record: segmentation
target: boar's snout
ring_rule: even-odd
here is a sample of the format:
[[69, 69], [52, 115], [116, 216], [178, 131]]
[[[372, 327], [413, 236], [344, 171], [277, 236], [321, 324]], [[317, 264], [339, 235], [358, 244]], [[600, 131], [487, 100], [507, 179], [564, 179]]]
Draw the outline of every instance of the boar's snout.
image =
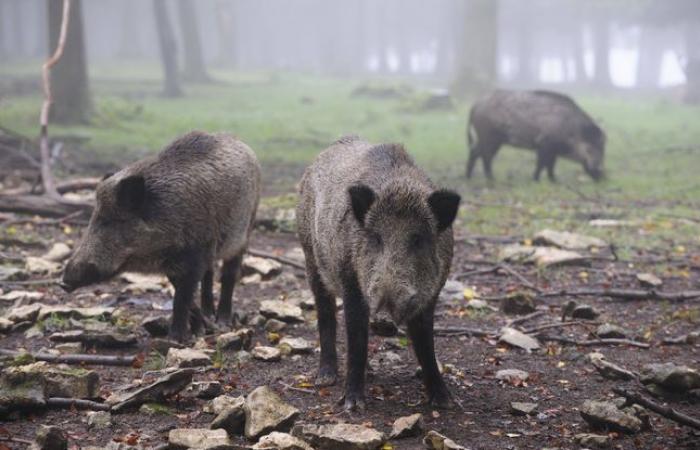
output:
[[89, 262], [83, 262], [69, 261], [64, 271], [62, 279], [60, 284], [62, 288], [68, 292], [70, 292], [81, 287], [86, 286], [100, 281], [104, 278], [100, 273], [96, 265]]
[[376, 316], [380, 316], [384, 313], [388, 313], [396, 324], [400, 325], [415, 315], [419, 309], [418, 294], [416, 290], [409, 286], [403, 286], [398, 289], [387, 289], [378, 294], [379, 300], [373, 313]]
[[595, 182], [602, 181], [605, 177], [605, 175], [602, 169], [595, 167], [593, 168], [586, 168], [586, 171], [591, 177]]

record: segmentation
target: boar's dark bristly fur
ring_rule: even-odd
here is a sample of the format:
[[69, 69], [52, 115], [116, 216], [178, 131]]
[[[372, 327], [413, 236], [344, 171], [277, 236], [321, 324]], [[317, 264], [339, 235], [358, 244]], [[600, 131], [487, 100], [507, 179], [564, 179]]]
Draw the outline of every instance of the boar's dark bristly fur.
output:
[[334, 384], [337, 374], [335, 297], [343, 297], [347, 336], [347, 373], [345, 395], [345, 408], [363, 407], [369, 319], [372, 314], [389, 313], [397, 324], [406, 324], [419, 362], [423, 369], [424, 380], [430, 401], [442, 406], [449, 404], [449, 393], [437, 367], [433, 342], [433, 315], [438, 295], [447, 278], [453, 254], [453, 233], [451, 225], [457, 214], [459, 196], [451, 191], [436, 189], [423, 171], [417, 167], [402, 146], [394, 144], [373, 145], [354, 137], [345, 137], [321, 153], [305, 173], [300, 186], [301, 197], [297, 212], [298, 232], [306, 258], [308, 280], [317, 305], [321, 353], [317, 384]]
[[247, 245], [259, 199], [260, 170], [256, 157], [250, 148], [230, 135], [192, 132], [173, 142], [156, 156], [141, 160], [106, 178], [97, 186], [96, 206], [82, 241], [69, 261], [63, 274], [63, 284], [69, 290], [108, 279], [124, 271], [165, 274], [176, 288], [170, 337], [180, 340], [186, 339], [188, 320], [192, 323], [192, 332], [198, 332], [202, 325], [201, 311], [191, 302], [198, 283], [202, 284], [202, 311], [207, 315], [213, 315], [213, 271], [216, 260], [223, 260], [221, 297], [217, 312], [217, 320], [228, 325], [231, 319], [231, 299], [236, 276]]
[[468, 145], [470, 152], [466, 170], [467, 179], [471, 176], [477, 160], [481, 158], [486, 176], [492, 180], [492, 161], [501, 146], [506, 144], [537, 151], [537, 162], [534, 177], [538, 181], [542, 170], [546, 168], [549, 179], [555, 181], [554, 169], [557, 157], [566, 158], [580, 163], [584, 169], [595, 181], [603, 178], [603, 163], [606, 137], [602, 129], [569, 96], [549, 91], [519, 91], [497, 90], [476, 102], [471, 110], [467, 130]]

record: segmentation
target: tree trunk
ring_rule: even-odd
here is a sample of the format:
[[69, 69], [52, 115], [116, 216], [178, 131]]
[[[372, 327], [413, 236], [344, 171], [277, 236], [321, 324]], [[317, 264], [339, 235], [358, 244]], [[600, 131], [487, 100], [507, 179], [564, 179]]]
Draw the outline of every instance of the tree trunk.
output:
[[585, 49], [583, 31], [582, 27], [574, 26], [573, 47], [575, 70], [575, 75], [576, 83], [583, 84], [588, 82], [588, 77], [585, 60]]
[[4, 21], [5, 13], [5, 3], [0, 0], [0, 27], [4, 27], [0, 30], [0, 59], [5, 61], [8, 55], [7, 49], [5, 32], [4, 28], [5, 19]]
[[[64, 52], [62, 57], [51, 70], [51, 84], [53, 101], [50, 118], [53, 122], [64, 124], [88, 123], [92, 109], [92, 105], [89, 90], [84, 33], [83, 28], [81, 0], [72, 0], [70, 10], [69, 21]], [[49, 27], [49, 54], [53, 53], [57, 47], [62, 19], [63, 1], [47, 0], [47, 6]]]
[[612, 85], [609, 62], [610, 36], [610, 23], [604, 17], [596, 17], [593, 22], [594, 58], [595, 56], [594, 71], [593, 82], [600, 87], [608, 87]]
[[641, 35], [639, 47], [639, 57], [637, 66], [636, 87], [643, 89], [653, 89], [657, 87], [660, 79], [660, 74], [664, 48], [663, 42], [660, 38], [658, 31], [645, 26], [641, 31]]
[[462, 28], [465, 33], [458, 33], [460, 41], [456, 47], [458, 51], [456, 67], [457, 72], [454, 76], [451, 90], [454, 95], [462, 96], [470, 92], [478, 92], [491, 88], [497, 79], [498, 45], [498, 0], [472, 0], [464, 4]]
[[210, 78], [206, 70], [202, 52], [202, 47], [198, 21], [197, 11], [193, 4], [192, 0], [179, 0], [178, 5], [178, 9], [184, 54], [183, 78], [188, 81], [201, 82], [209, 82]]
[[164, 0], [153, 0], [154, 13], [164, 76], [164, 88], [163, 95], [166, 97], [178, 97], [182, 95], [182, 91], [180, 85], [177, 63], [176, 44], [166, 5]]
[[121, 9], [121, 24], [119, 48], [117, 52], [119, 56], [130, 58], [142, 56], [142, 46], [140, 28], [137, 17], [140, 5], [136, 0], [122, 0], [120, 5]]
[[686, 54], [687, 60], [684, 68], [686, 77], [686, 88], [684, 101], [689, 104], [700, 104], [700, 30], [697, 23], [692, 21], [685, 24], [684, 31], [685, 36]]
[[235, 65], [235, 61], [234, 30], [235, 30], [233, 5], [225, 0], [219, 0], [215, 3], [218, 38], [219, 42], [218, 61], [223, 64], [228, 65]]
[[11, 8], [11, 26], [13, 38], [13, 42], [12, 47], [16, 56], [20, 57], [24, 56], [24, 38], [22, 24], [22, 0], [14, 0], [10, 2]]

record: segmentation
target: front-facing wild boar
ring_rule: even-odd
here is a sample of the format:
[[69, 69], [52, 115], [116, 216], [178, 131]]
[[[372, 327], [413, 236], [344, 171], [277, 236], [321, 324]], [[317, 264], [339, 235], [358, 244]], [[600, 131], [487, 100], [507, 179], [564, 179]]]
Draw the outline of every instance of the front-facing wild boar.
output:
[[[66, 265], [62, 282], [67, 291], [106, 280], [122, 272], [163, 273], [169, 278], [175, 289], [170, 337], [181, 342], [187, 338], [189, 321], [193, 333], [199, 333], [203, 324], [202, 312], [208, 316], [214, 315], [213, 274], [216, 261], [223, 260], [221, 279], [221, 295], [216, 315], [221, 324], [230, 325], [232, 295], [243, 254], [246, 250], [259, 199], [260, 169], [256, 157], [249, 147], [230, 135], [192, 132], [172, 142], [156, 156], [141, 160], [106, 178], [97, 187], [95, 208], [82, 241]], [[193, 296], [201, 282], [201, 312], [193, 301]]]
[[603, 177], [603, 162], [606, 137], [601, 128], [570, 98], [562, 94], [546, 91], [519, 91], [497, 90], [476, 102], [471, 110], [467, 129], [468, 143], [470, 151], [466, 169], [467, 178], [471, 177], [476, 161], [481, 157], [485, 174], [489, 179], [493, 178], [491, 164], [494, 157], [501, 146], [505, 144], [537, 151], [537, 161], [533, 179], [539, 180], [541, 171], [546, 168], [549, 179], [554, 181], [554, 167], [558, 156], [579, 162], [587, 173], [596, 181]]
[[438, 295], [446, 280], [450, 268], [453, 251], [452, 223], [457, 214], [460, 196], [453, 192], [435, 188], [424, 172], [417, 167], [402, 146], [394, 144], [373, 145], [354, 137], [345, 137], [321, 153], [305, 173], [300, 186], [301, 199], [297, 209], [298, 231], [306, 259], [307, 276], [317, 307], [321, 352], [317, 385], [334, 384], [337, 374], [335, 297], [343, 298], [347, 337], [347, 374], [344, 400], [346, 409], [364, 408], [369, 319], [371, 315], [389, 313], [397, 324], [406, 324], [418, 360], [421, 366], [429, 401], [440, 406], [448, 405], [450, 396], [436, 364], [433, 337], [433, 317]]

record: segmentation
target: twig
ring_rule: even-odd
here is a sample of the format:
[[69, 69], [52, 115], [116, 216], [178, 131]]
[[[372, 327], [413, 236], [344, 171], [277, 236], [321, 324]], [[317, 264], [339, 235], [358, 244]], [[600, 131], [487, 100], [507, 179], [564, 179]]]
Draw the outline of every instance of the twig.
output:
[[543, 291], [535, 285], [522, 275], [506, 263], [502, 263], [498, 266], [519, 280], [527, 287], [539, 293]]
[[15, 357], [27, 354], [36, 361], [43, 361], [51, 363], [76, 364], [100, 365], [111, 366], [133, 366], [139, 356], [102, 355], [84, 354], [73, 354], [57, 355], [42, 353], [33, 354], [6, 349], [0, 349], [0, 355], [4, 356]]
[[34, 441], [24, 439], [10, 436], [0, 436], [0, 442], [14, 442], [27, 445], [31, 445], [35, 443]]
[[551, 323], [536, 327], [523, 330], [523, 333], [527, 334], [531, 334], [550, 329], [581, 325], [582, 326], [598, 324], [600, 322], [588, 321], [590, 322], [576, 321], [569, 321], [567, 322]]
[[435, 336], [452, 336], [469, 335], [479, 337], [486, 337], [495, 336], [496, 333], [477, 329], [458, 327], [437, 327], [433, 330]]
[[27, 280], [21, 281], [4, 281], [0, 282], [0, 285], [7, 285], [24, 286], [45, 285], [49, 285], [58, 284], [60, 280], [56, 278], [50, 279]]
[[619, 289], [591, 289], [569, 290], [563, 289], [558, 291], [543, 292], [539, 294], [542, 297], [567, 296], [590, 296], [609, 297], [624, 300], [664, 300], [672, 302], [690, 300], [700, 298], [700, 291], [695, 291], [691, 290], [674, 292], [667, 292], [657, 291], [653, 289], [649, 290]]
[[49, 407], [65, 409], [75, 408], [78, 409], [84, 409], [98, 411], [108, 411], [111, 409], [110, 405], [89, 400], [73, 398], [50, 397], [46, 399], [46, 405]]
[[306, 267], [302, 264], [287, 258], [263, 251], [256, 249], [250, 248], [246, 251], [251, 255], [274, 260], [286, 265], [292, 266], [301, 270], [306, 270]]
[[672, 408], [671, 407], [659, 404], [644, 396], [638, 393], [633, 392], [623, 388], [613, 387], [612, 389], [615, 394], [625, 397], [630, 402], [638, 404], [666, 418], [685, 426], [700, 430], [700, 420], [696, 418], [687, 415]]
[[496, 272], [499, 268], [499, 265], [493, 265], [495, 266], [479, 269], [477, 269], [456, 274], [454, 277], [456, 279], [461, 279], [476, 275], [488, 274]]
[[40, 164], [36, 159], [27, 153], [19, 149], [14, 148], [10, 146], [0, 143], [0, 149], [10, 153], [24, 160], [29, 163], [32, 167], [39, 168]]
[[539, 317], [545, 314], [545, 312], [543, 311], [536, 311], [521, 317], [510, 320], [507, 322], [506, 326], [511, 327], [521, 324], [525, 322]]
[[82, 211], [76, 211], [59, 218], [55, 218], [43, 219], [37, 220], [31, 217], [18, 218], [2, 222], [2, 225], [7, 226], [11, 226], [26, 223], [30, 223], [33, 225], [51, 225], [62, 224], [66, 222], [72, 221], [80, 216], [85, 212]]
[[649, 344], [631, 340], [614, 338], [596, 339], [581, 341], [559, 336], [537, 335], [537, 338], [543, 341], [551, 341], [558, 342], [580, 346], [612, 345], [627, 345], [646, 349], [651, 348]]
[[303, 393], [310, 394], [316, 394], [316, 392], [312, 390], [303, 388], [299, 388], [288, 384], [283, 382], [280, 379], [279, 384], [283, 386], [285, 389]]

